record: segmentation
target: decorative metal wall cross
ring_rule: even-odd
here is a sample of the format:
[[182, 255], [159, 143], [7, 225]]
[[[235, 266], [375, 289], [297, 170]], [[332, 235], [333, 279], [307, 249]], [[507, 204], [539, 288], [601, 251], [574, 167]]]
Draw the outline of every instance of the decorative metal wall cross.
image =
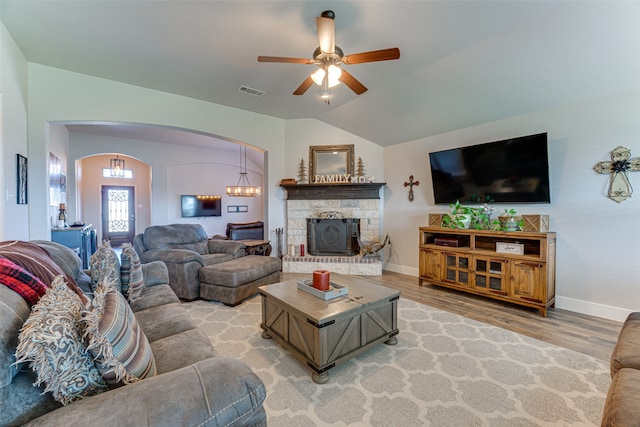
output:
[[404, 186], [406, 187], [410, 187], [409, 189], [408, 198], [410, 202], [413, 202], [414, 198], [413, 186], [419, 186], [419, 181], [414, 181], [414, 179], [413, 175], [410, 175], [409, 180], [409, 182], [404, 182]]
[[598, 173], [611, 175], [608, 197], [619, 203], [630, 197], [633, 191], [628, 176], [628, 171], [640, 171], [640, 158], [631, 158], [631, 153], [629, 149], [625, 147], [620, 146], [611, 151], [611, 157], [612, 161], [605, 161], [597, 163], [594, 168]]

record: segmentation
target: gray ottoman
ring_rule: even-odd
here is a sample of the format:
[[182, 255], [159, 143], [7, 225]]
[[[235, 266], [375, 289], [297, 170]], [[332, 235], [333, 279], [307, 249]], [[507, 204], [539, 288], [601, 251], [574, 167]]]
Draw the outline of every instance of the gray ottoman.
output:
[[239, 304], [245, 299], [256, 294], [259, 286], [280, 282], [281, 263], [279, 258], [254, 255], [249, 255], [221, 263], [203, 267], [199, 270], [200, 290], [200, 297], [203, 299], [219, 301], [229, 306], [234, 306]]

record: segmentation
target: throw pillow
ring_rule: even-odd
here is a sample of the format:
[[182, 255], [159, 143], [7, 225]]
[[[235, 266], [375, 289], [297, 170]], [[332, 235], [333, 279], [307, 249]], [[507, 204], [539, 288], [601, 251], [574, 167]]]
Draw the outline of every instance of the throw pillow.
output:
[[76, 293], [68, 288], [62, 275], [53, 280], [53, 284], [33, 307], [31, 314], [23, 326], [19, 335], [19, 341], [16, 351], [16, 363], [29, 362], [31, 367], [37, 375], [36, 386], [45, 383], [45, 392], [51, 392], [55, 400], [67, 404], [83, 397], [104, 391], [107, 387], [83, 343], [79, 320], [84, 309], [84, 304]]
[[58, 275], [63, 274], [68, 281], [73, 281], [73, 278], [67, 276], [62, 269], [58, 266], [44, 249], [35, 244], [28, 242], [15, 240], [11, 241], [0, 242], [0, 255], [19, 265], [23, 268], [27, 270], [33, 275], [38, 277], [48, 288]]
[[121, 291], [120, 266], [117, 254], [112, 248], [108, 241], [103, 241], [101, 247], [90, 257], [90, 273], [92, 281], [92, 285], [94, 292], [99, 282], [100, 283], [112, 283], [118, 291]]
[[102, 282], [97, 285], [91, 309], [86, 309], [83, 315], [83, 321], [86, 327], [85, 335], [88, 339], [88, 349], [95, 358], [97, 367], [105, 380], [109, 385], [118, 386], [156, 375], [156, 366], [149, 342], [146, 338], [124, 296], [110, 284]]
[[42, 281], [18, 265], [6, 258], [0, 256], [0, 282], [22, 296], [27, 303], [32, 307], [46, 293], [47, 287]]
[[72, 249], [55, 242], [42, 240], [33, 240], [28, 243], [34, 244], [42, 249], [65, 274], [68, 280], [67, 285], [78, 294], [85, 303], [89, 300], [85, 294], [91, 292], [90, 286], [87, 286], [90, 279], [82, 270], [82, 262], [76, 252]]
[[144, 278], [140, 259], [137, 253], [131, 244], [127, 243], [122, 244], [121, 264], [120, 271], [121, 275], [122, 291], [127, 297], [130, 303], [139, 298], [144, 286]]

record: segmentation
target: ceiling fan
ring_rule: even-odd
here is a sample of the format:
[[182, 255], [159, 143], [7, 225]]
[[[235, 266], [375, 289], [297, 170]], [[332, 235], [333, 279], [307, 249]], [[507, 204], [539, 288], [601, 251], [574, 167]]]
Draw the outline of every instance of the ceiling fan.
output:
[[299, 64], [315, 64], [320, 68], [306, 78], [298, 88], [294, 91], [292, 95], [302, 95], [315, 83], [323, 87], [323, 92], [322, 96], [326, 103], [329, 103], [329, 88], [342, 82], [358, 95], [366, 92], [367, 88], [350, 73], [340, 67], [343, 65], [348, 65], [379, 61], [394, 60], [399, 59], [400, 53], [399, 48], [393, 48], [345, 55], [340, 47], [335, 44], [335, 30], [334, 21], [335, 15], [332, 10], [323, 11], [321, 16], [316, 18], [316, 23], [318, 32], [319, 44], [313, 54], [313, 59], [266, 56], [258, 56], [258, 62], [294, 63]]

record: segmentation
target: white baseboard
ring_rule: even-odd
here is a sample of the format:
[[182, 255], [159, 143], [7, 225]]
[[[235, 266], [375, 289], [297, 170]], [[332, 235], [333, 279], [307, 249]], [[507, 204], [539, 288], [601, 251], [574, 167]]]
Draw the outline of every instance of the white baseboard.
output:
[[589, 315], [616, 321], [623, 322], [632, 311], [632, 310], [586, 301], [560, 296], [556, 296], [555, 305], [557, 308], [576, 312]]
[[418, 278], [419, 274], [419, 270], [417, 268], [413, 268], [401, 265], [388, 263], [383, 263], [383, 270], [386, 270], [398, 273], [403, 274], [409, 275]]
[[[560, 296], [556, 296], [555, 305], [557, 308], [611, 320], [623, 322], [633, 310], [626, 309], [618, 307], [601, 304]], [[384, 263], [382, 269], [402, 274], [419, 277], [419, 269], [396, 264], [388, 263]]]

